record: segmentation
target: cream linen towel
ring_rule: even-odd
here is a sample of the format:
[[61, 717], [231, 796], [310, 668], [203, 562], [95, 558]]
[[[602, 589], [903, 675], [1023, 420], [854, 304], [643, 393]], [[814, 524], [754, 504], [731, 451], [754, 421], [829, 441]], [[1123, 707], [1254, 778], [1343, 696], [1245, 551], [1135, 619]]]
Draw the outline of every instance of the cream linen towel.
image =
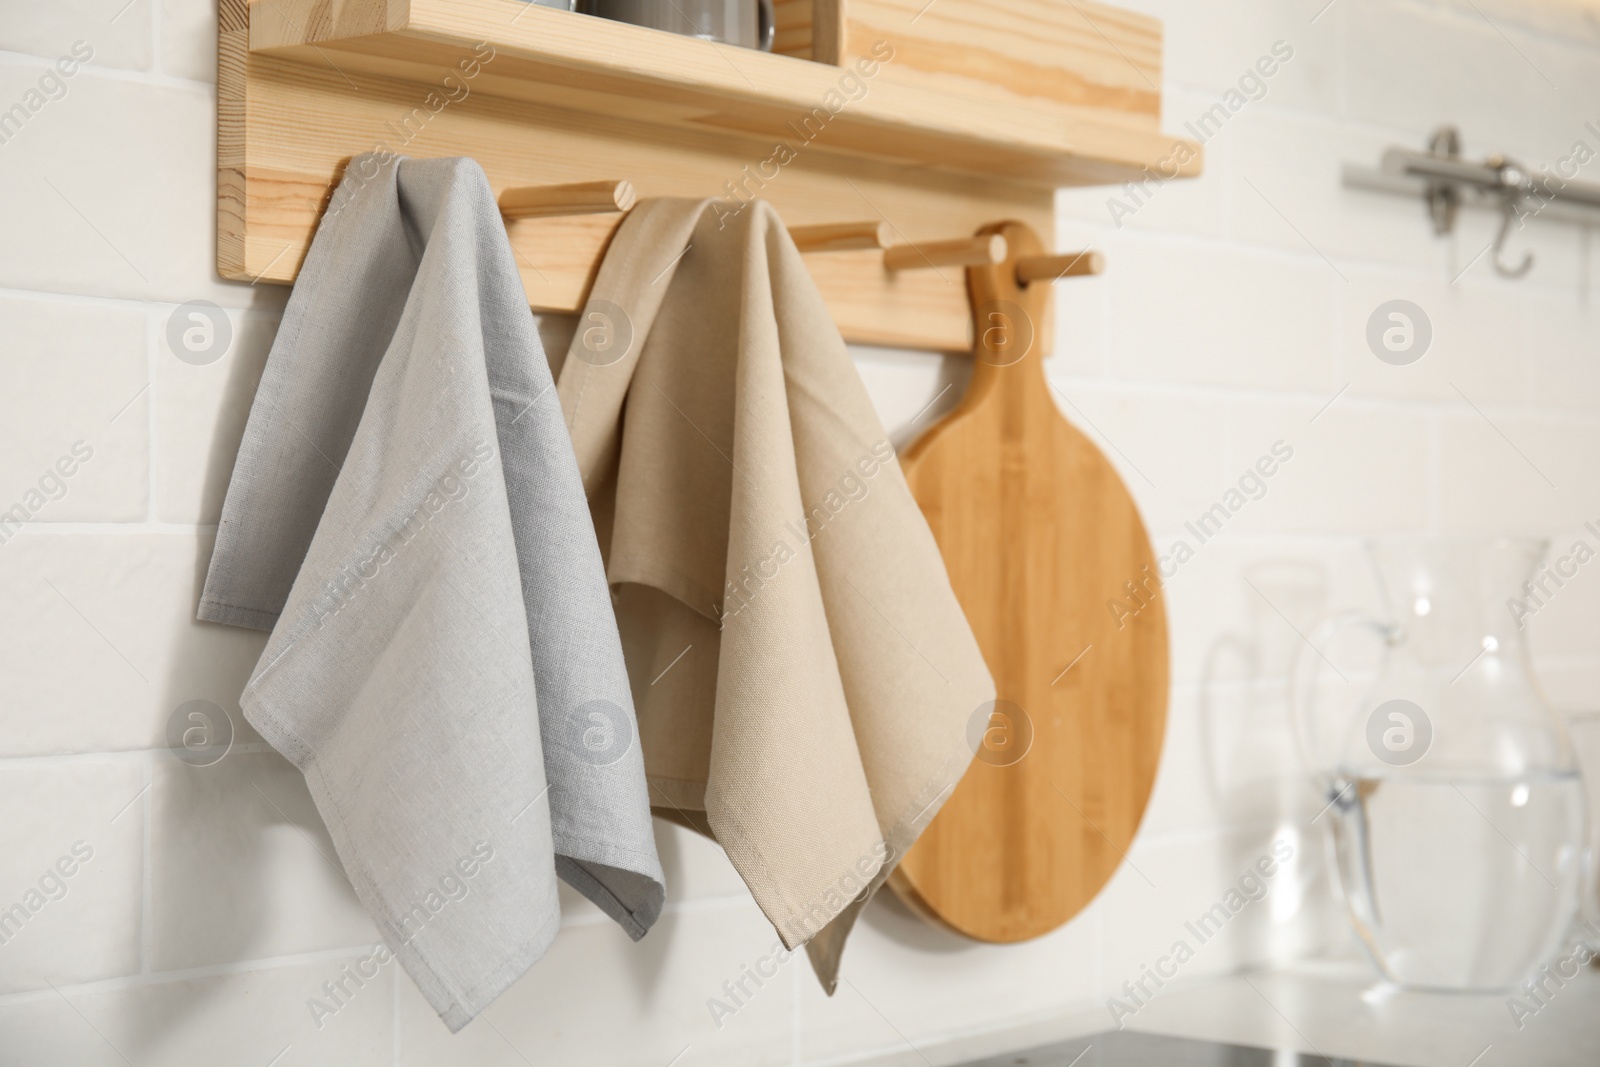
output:
[[541, 956], [559, 927], [558, 873], [639, 939], [662, 910], [663, 889], [625, 667], [603, 566], [558, 400], [492, 192], [478, 164], [462, 159], [384, 161], [374, 154], [353, 160], [309, 250], [258, 389], [228, 493], [199, 612], [200, 618], [273, 630], [241, 704], [264, 738], [302, 769], [354, 887], [410, 975], [450, 1028], [459, 1029]]
[[832, 993], [844, 940], [859, 911], [934, 815], [974, 756], [965, 736], [968, 720], [995, 695], [992, 680], [948, 582], [935, 542], [910, 493], [844, 344], [780, 218], [763, 202], [731, 218], [696, 201], [658, 200], [641, 203], [615, 233], [560, 376], [559, 391], [607, 559], [632, 680], [652, 797], [659, 813], [715, 834], [788, 948], [805, 943], [819, 978]]

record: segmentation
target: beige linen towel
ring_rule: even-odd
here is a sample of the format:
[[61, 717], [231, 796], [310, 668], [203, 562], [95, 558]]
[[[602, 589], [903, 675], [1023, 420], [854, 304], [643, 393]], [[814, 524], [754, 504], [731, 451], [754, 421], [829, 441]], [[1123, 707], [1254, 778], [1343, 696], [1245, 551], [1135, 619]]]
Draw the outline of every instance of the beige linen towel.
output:
[[651, 796], [658, 813], [715, 835], [788, 948], [805, 943], [823, 986], [833, 992], [843, 942], [857, 914], [940, 807], [974, 756], [965, 736], [969, 718], [995, 696], [993, 683], [947, 578], [936, 544], [908, 488], [853, 362], [785, 227], [770, 206], [756, 202], [735, 216], [686, 199], [644, 201], [620, 227], [599, 273], [557, 385], [604, 551], [635, 698]]

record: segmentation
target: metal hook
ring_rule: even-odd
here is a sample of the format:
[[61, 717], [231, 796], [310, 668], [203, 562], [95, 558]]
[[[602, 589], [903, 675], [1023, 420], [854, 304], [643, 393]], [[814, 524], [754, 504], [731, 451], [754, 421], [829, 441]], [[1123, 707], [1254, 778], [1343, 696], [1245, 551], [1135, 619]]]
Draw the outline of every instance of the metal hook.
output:
[[1515, 267], [1507, 266], [1502, 258], [1505, 246], [1515, 215], [1515, 198], [1508, 197], [1503, 200], [1501, 223], [1492, 247], [1492, 261], [1494, 268], [1499, 275], [1512, 279], [1519, 279], [1527, 274], [1533, 266], [1535, 257], [1531, 252], [1524, 253], [1522, 262]]
[[[1424, 195], [1436, 235], [1443, 236], [1453, 232], [1462, 198], [1460, 186], [1454, 183], [1438, 180], [1429, 180]], [[1450, 161], [1459, 161], [1461, 145], [1459, 132], [1454, 126], [1445, 125], [1436, 129], [1429, 141], [1428, 154]]]
[[1529, 179], [1525, 171], [1516, 163], [1502, 156], [1495, 156], [1488, 161], [1495, 167], [1500, 185], [1502, 219], [1492, 247], [1492, 263], [1497, 273], [1506, 278], [1519, 279], [1527, 274], [1534, 264], [1534, 254], [1526, 252], [1519, 266], [1508, 266], [1503, 259], [1505, 248], [1514, 219], [1520, 224], [1517, 208], [1529, 184]]

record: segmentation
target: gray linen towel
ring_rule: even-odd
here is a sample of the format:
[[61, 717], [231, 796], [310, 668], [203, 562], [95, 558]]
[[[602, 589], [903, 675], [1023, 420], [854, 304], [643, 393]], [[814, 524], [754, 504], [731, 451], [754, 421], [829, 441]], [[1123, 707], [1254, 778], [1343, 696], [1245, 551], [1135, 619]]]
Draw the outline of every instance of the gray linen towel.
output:
[[489, 184], [471, 159], [397, 160], [370, 155], [353, 159], [309, 250], [258, 389], [232, 478], [198, 614], [201, 619], [273, 631], [241, 703], [251, 725], [303, 771], [355, 889], [417, 985], [453, 1031], [466, 1024], [543, 954], [558, 929], [557, 874], [640, 939], [658, 917], [664, 897], [630, 689], [606, 578], [561, 408]]

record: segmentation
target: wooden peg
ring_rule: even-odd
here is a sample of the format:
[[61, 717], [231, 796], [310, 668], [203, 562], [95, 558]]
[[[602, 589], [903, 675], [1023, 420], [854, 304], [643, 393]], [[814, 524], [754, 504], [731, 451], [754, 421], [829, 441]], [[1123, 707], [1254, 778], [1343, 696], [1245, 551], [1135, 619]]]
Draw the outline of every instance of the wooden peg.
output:
[[1002, 263], [1007, 257], [1007, 244], [1003, 235], [996, 233], [951, 240], [924, 243], [919, 245], [907, 243], [888, 248], [884, 254], [884, 266], [891, 272], [945, 266], [981, 266]]
[[800, 252], [821, 252], [866, 249], [883, 249], [889, 247], [892, 237], [892, 227], [885, 221], [809, 225], [790, 227], [789, 234]]
[[625, 212], [636, 202], [636, 192], [628, 180], [532, 186], [505, 189], [498, 201], [502, 215], [507, 221], [530, 218]]
[[1019, 259], [1016, 265], [1016, 277], [1019, 284], [1026, 285], [1036, 281], [1053, 281], [1061, 278], [1081, 276], [1098, 275], [1104, 271], [1104, 255], [1097, 251], [1081, 251], [1081, 252], [1052, 255], [1026, 256]]

